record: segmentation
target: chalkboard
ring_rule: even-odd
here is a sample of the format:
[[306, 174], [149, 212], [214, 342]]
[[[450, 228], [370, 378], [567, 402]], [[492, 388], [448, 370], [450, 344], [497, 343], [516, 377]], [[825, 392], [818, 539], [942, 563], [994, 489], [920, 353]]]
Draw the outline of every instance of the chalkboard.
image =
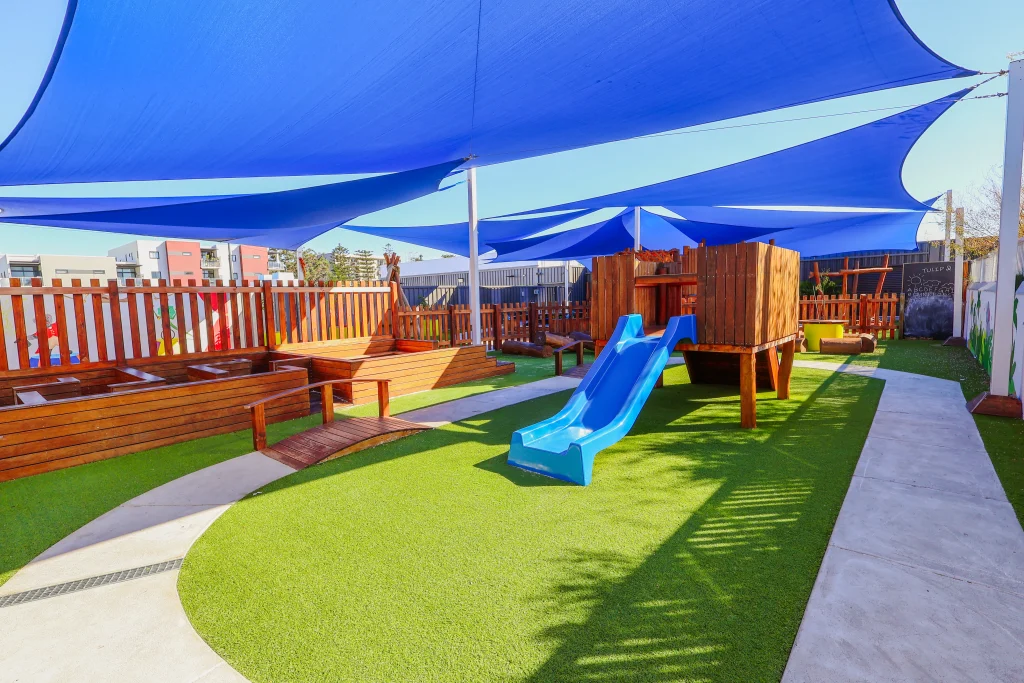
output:
[[906, 300], [903, 324], [905, 336], [945, 339], [953, 335], [953, 296], [955, 287], [954, 262], [935, 262], [933, 263], [906, 263], [903, 269], [903, 292]]

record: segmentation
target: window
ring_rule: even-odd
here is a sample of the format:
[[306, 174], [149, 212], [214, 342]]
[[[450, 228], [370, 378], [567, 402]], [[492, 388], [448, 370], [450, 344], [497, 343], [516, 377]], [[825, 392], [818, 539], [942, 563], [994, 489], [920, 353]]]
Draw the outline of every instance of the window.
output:
[[125, 267], [117, 267], [117, 275], [118, 279], [132, 279], [136, 278], [135, 268]]
[[185, 270], [184, 275], [194, 275], [194, 272], [192, 271], [186, 271]]
[[160, 255], [158, 251], [150, 251], [149, 253], [149, 257], [152, 258], [158, 259]]
[[55, 274], [67, 274], [69, 273], [68, 269], [55, 269]]
[[192, 254], [192, 252], [188, 251], [185, 251], [181, 252], [182, 257], [183, 256], [191, 256]]
[[26, 278], [39, 277], [41, 274], [40, 270], [36, 267], [31, 265], [11, 265], [11, 277], [16, 278]]
[[151, 278], [154, 279], [160, 279], [161, 275], [162, 274], [158, 271], [152, 271], [151, 274]]
[[256, 259], [260, 259], [260, 255], [258, 254], [254, 254], [256, 255], [252, 255], [251, 258]]
[[237, 254], [232, 254], [231, 258], [232, 262], [236, 262], [237, 260]]

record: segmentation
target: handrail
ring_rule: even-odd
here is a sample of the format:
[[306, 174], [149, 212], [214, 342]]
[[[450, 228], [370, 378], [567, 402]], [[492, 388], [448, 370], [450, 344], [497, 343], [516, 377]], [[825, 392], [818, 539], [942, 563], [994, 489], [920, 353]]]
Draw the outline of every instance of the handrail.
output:
[[261, 450], [267, 446], [266, 433], [265, 405], [270, 402], [290, 395], [322, 386], [321, 397], [321, 412], [323, 425], [334, 420], [333, 397], [333, 384], [353, 384], [361, 382], [376, 382], [378, 390], [379, 416], [386, 417], [390, 416], [389, 397], [389, 379], [373, 378], [357, 378], [355, 379], [335, 379], [318, 382], [292, 388], [261, 399], [243, 406], [251, 411], [254, 450]]
[[585, 340], [577, 340], [573, 342], [555, 350], [554, 352], [555, 362], [555, 375], [560, 377], [563, 373], [563, 352], [576, 347], [576, 365], [577, 367], [583, 364], [584, 346]]

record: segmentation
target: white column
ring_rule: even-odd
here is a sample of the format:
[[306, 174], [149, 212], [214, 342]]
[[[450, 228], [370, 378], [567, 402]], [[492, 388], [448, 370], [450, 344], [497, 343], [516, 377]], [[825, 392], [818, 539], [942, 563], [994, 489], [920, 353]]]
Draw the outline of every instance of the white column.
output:
[[1016, 268], [1016, 256], [1021, 205], [1021, 181], [1024, 164], [1024, 59], [1010, 63], [1009, 69], [1006, 124], [997, 273], [997, 285], [993, 337], [993, 356], [990, 395], [1007, 396], [1009, 392], [1009, 377], [1011, 360], [1012, 314]]
[[479, 282], [478, 223], [476, 181], [476, 170], [474, 166], [467, 170], [468, 210], [469, 250], [469, 270], [470, 316], [472, 343], [476, 345], [482, 344]]
[[950, 248], [951, 228], [953, 210], [953, 203], [952, 190], [947, 190], [945, 197], [945, 231], [941, 261], [949, 261]]
[[565, 260], [564, 265], [564, 299], [566, 304], [568, 304], [570, 300], [570, 262]]
[[963, 331], [962, 327], [963, 317], [963, 255], [964, 239], [963, 235], [964, 225], [964, 209], [959, 207], [956, 211], [956, 224], [955, 241], [956, 247], [954, 281], [953, 312], [954, 316], [953, 327], [953, 337], [963, 338]]
[[641, 246], [640, 224], [641, 220], [641, 208], [638, 206], [634, 208], [634, 251], [641, 251]]

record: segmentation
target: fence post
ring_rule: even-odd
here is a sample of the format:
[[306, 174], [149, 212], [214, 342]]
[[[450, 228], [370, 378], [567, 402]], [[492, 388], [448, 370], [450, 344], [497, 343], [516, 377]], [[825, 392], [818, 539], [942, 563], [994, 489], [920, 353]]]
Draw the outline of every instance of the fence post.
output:
[[398, 302], [398, 283], [393, 281], [389, 284], [390, 290], [391, 324], [391, 336], [396, 339], [399, 338], [399, 325]]
[[[110, 309], [112, 329], [112, 336], [114, 344], [115, 358], [119, 366], [123, 365], [125, 361], [124, 332], [122, 324], [121, 316], [119, 292], [117, 280], [108, 280], [108, 290], [110, 302]], [[181, 344], [184, 345], [183, 339]]]
[[263, 295], [263, 313], [265, 322], [266, 340], [266, 345], [269, 351], [277, 350], [278, 346], [274, 297], [273, 290], [273, 282], [265, 279], [262, 283]]
[[865, 294], [861, 294], [859, 297], [859, 333], [870, 333], [870, 329], [867, 329], [870, 322], [870, 319], [868, 315], [867, 304], [867, 298]]
[[899, 312], [898, 335], [899, 340], [905, 338], [904, 330], [905, 312], [905, 296], [902, 292], [899, 297]]
[[457, 346], [457, 334], [455, 326], [454, 306], [450, 304], [448, 307], [448, 316], [450, 344], [451, 348]]
[[538, 306], [536, 302], [529, 302], [528, 307], [528, 341], [535, 344], [538, 332]]
[[503, 324], [501, 304], [497, 303], [492, 306], [493, 325], [494, 327], [493, 342], [495, 350], [500, 350], [502, 345], [502, 340]]

